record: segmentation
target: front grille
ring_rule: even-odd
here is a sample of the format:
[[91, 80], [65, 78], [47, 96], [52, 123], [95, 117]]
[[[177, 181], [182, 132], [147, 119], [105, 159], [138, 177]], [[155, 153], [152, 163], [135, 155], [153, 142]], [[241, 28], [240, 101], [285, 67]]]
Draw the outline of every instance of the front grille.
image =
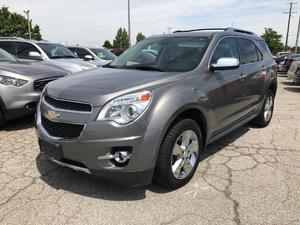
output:
[[44, 98], [47, 103], [56, 108], [60, 109], [76, 111], [87, 112], [91, 112], [92, 110], [92, 108], [90, 104], [82, 103], [75, 102], [62, 100], [58, 100], [46, 95]]
[[50, 78], [45, 78], [37, 80], [34, 81], [33, 86], [34, 90], [37, 90], [42, 91], [47, 84], [61, 77], [52, 77]]
[[41, 115], [41, 122], [43, 127], [48, 133], [50, 135], [54, 137], [57, 137], [67, 139], [71, 139], [78, 138], [80, 135], [84, 127], [84, 125], [80, 125], [63, 123], [53, 122]]

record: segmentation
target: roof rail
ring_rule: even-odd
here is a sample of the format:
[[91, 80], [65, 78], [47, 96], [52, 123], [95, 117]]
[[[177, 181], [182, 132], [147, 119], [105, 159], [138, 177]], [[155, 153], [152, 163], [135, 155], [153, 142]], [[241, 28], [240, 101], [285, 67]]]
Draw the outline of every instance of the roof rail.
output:
[[24, 38], [18, 37], [0, 37], [0, 39], [5, 39], [18, 40], [26, 40]]
[[252, 35], [258, 36], [253, 32], [249, 31], [236, 28], [230, 27], [226, 27], [228, 28], [204, 28], [200, 29], [184, 30], [179, 30], [172, 32], [175, 33], [187, 32], [204, 31], [221, 31], [236, 32]]

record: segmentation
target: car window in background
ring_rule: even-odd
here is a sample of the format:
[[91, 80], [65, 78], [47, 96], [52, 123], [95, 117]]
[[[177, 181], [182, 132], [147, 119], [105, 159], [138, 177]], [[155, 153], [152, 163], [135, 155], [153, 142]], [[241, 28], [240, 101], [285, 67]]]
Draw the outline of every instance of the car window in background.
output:
[[239, 45], [241, 52], [242, 56], [242, 63], [244, 64], [251, 63], [259, 61], [258, 55], [257, 52], [256, 47], [252, 42], [248, 40], [243, 38], [239, 38], [238, 41], [239, 41]]
[[240, 60], [240, 59], [237, 46], [235, 41], [234, 38], [223, 38], [218, 44], [212, 57], [211, 63], [214, 64], [221, 58], [225, 57], [228, 58], [228, 57], [233, 58]]
[[207, 37], [200, 37], [175, 37], [169, 38], [165, 37], [157, 38], [150, 38], [140, 42], [125, 52], [109, 65], [110, 67], [128, 69], [155, 70], [171, 72], [179, 72], [190, 71], [194, 69], [199, 65], [206, 50], [209, 42]]
[[1, 48], [9, 53], [13, 55], [17, 54], [15, 53], [14, 42], [9, 42], [1, 41], [0, 44], [0, 48]]
[[40, 51], [33, 45], [29, 43], [23, 42], [17, 42], [16, 44], [17, 52], [16, 56], [19, 58], [24, 59], [31, 59], [33, 58], [29, 56], [29, 52], [36, 52], [40, 53]]
[[90, 53], [86, 50], [82, 48], [69, 48], [70, 50], [80, 58], [84, 59], [86, 55], [90, 55]]
[[13, 62], [17, 61], [12, 55], [0, 48], [0, 62]]
[[113, 60], [117, 57], [114, 54], [104, 49], [98, 48], [90, 48], [91, 51], [95, 54], [101, 59], [106, 60]]
[[46, 43], [37, 43], [38, 46], [46, 53], [48, 57], [52, 59], [59, 58], [77, 58], [75, 54], [67, 48], [64, 46], [60, 44]]

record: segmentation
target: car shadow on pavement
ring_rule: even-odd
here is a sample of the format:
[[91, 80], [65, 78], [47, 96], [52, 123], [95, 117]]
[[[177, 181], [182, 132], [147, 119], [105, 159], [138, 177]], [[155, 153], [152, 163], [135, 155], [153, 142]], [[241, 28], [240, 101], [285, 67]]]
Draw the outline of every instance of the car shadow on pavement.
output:
[[1, 130], [8, 131], [14, 131], [28, 129], [34, 127], [34, 115], [29, 115], [27, 116], [13, 120], [8, 121], [3, 128], [0, 128]]
[[[80, 195], [93, 198], [116, 201], [137, 201], [146, 198], [146, 190], [160, 194], [168, 193], [169, 191], [158, 186], [159, 185], [152, 184], [146, 187], [132, 188], [113, 184], [99, 178], [65, 168], [57, 165], [50, 160], [43, 154], [39, 154], [36, 159], [36, 165], [41, 175], [40, 179], [52, 187], [58, 190], [63, 190]], [[243, 126], [220, 140], [208, 145], [201, 156], [200, 162], [211, 156], [225, 147], [249, 131], [249, 126]]]
[[297, 86], [293, 87], [284, 87], [285, 90], [296, 93], [300, 93], [300, 86], [297, 87]]

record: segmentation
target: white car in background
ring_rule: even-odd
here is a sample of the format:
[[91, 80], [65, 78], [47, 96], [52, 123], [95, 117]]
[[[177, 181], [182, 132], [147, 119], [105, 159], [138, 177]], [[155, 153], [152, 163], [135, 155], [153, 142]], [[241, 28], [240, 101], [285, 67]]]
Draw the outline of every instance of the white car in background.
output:
[[43, 63], [47, 65], [57, 66], [57, 67], [69, 72], [70, 73], [76, 73], [85, 70], [87, 70], [98, 67], [95, 64], [86, 62], [76, 56], [76, 55], [63, 45], [46, 41], [27, 40], [22, 38], [0, 38], [0, 48], [5, 50], [19, 59], [24, 60], [34, 60], [40, 63]]
[[91, 47], [73, 46], [68, 46], [68, 49], [78, 56], [80, 58], [86, 61], [92, 62], [98, 66], [102, 66], [107, 64], [113, 61], [117, 56], [112, 53], [109, 51], [103, 48], [95, 47]]

